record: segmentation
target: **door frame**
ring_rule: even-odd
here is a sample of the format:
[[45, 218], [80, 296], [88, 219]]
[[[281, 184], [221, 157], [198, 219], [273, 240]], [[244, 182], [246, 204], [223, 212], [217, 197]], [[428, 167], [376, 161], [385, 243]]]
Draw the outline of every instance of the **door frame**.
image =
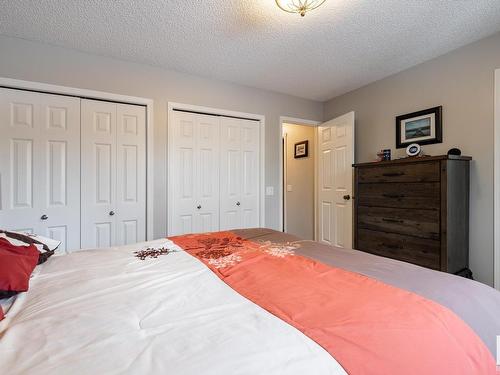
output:
[[111, 93], [86, 89], [29, 81], [0, 77], [0, 88], [5, 88], [32, 91], [42, 93], [76, 97], [83, 99], [94, 99], [112, 102], [145, 106], [146, 108], [146, 206], [146, 239], [151, 241], [154, 237], [154, 107], [154, 103], [153, 99]]
[[[283, 145], [283, 124], [285, 123], [293, 125], [299, 125], [316, 127], [322, 123], [321, 121], [309, 120], [286, 116], [280, 116], [279, 124], [279, 198], [279, 231], [283, 230], [285, 221], [284, 212], [284, 200], [286, 193], [284, 190], [284, 165], [283, 154], [284, 150]], [[317, 196], [316, 192], [317, 180], [317, 175], [316, 171], [317, 167], [317, 147], [314, 147], [314, 159], [314, 171], [315, 169], [314, 178], [314, 238], [316, 241], [317, 232], [316, 228], [317, 224]], [[315, 146], [317, 143], [317, 131], [315, 131], [314, 140]]]
[[496, 69], [495, 72], [494, 95], [494, 222], [493, 220], [494, 226], [493, 230], [494, 232], [494, 287], [498, 290], [500, 290], [500, 216], [500, 69]]
[[219, 116], [236, 117], [259, 121], [260, 125], [259, 165], [260, 167], [259, 180], [259, 221], [260, 227], [265, 227], [265, 115], [248, 113], [230, 110], [209, 107], [175, 102], [167, 102], [167, 144], [166, 165], [167, 187], [167, 236], [172, 232], [173, 213], [170, 209], [173, 201], [173, 188], [172, 184], [173, 180], [169, 166], [172, 159], [173, 147], [173, 140], [171, 136], [173, 124], [172, 119], [174, 110], [179, 110], [203, 114]]

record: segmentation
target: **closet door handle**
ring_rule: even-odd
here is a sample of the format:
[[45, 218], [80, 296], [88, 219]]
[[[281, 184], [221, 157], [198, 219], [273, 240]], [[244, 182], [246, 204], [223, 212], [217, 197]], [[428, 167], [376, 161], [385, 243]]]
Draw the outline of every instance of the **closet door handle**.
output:
[[47, 220], [48, 218], [48, 216], [44, 214], [43, 214], [40, 219], [43, 220]]
[[115, 214], [115, 212], [114, 211], [110, 211], [109, 214], [110, 216], [114, 216]]
[[239, 206], [242, 204], [238, 201], [237, 203], [236, 201], [236, 205]]
[[200, 206], [199, 204], [196, 208], [199, 210], [202, 208], [201, 204]]

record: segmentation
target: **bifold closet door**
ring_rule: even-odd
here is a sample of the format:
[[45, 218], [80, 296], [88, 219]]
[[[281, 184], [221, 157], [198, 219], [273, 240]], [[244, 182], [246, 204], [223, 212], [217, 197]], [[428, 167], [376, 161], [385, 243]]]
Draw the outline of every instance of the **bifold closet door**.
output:
[[116, 226], [117, 235], [116, 240], [116, 245], [125, 245], [146, 240], [146, 111], [145, 107], [136, 105], [117, 104], [117, 142], [116, 197], [117, 201]]
[[61, 240], [60, 251], [67, 251], [78, 249], [80, 245], [80, 99], [76, 98], [18, 90], [1, 88], [0, 96], [0, 228], [30, 232]]
[[82, 248], [97, 248], [121, 245], [145, 240], [146, 184], [145, 125], [145, 107], [90, 100], [81, 100], [82, 160]]
[[172, 131], [171, 155], [172, 159], [169, 163], [172, 179], [171, 188], [172, 186], [171, 215], [172, 221], [170, 225], [169, 235], [177, 235], [189, 233], [217, 231], [219, 227], [219, 149], [220, 119], [216, 116], [203, 115], [178, 111], [174, 111], [172, 118], [173, 123], [171, 127]]
[[221, 117], [221, 139], [220, 198], [220, 230], [226, 230], [238, 228], [251, 228], [259, 226], [259, 188], [260, 174], [259, 157], [260, 147], [260, 121]]

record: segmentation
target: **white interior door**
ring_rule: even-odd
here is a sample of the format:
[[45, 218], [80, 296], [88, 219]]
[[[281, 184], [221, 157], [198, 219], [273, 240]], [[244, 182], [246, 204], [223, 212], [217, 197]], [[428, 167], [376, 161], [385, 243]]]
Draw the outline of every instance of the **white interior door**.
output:
[[82, 208], [82, 248], [97, 248], [124, 245], [145, 240], [146, 218], [146, 121], [145, 108], [141, 106], [82, 99], [81, 103], [82, 121], [82, 192], [81, 196]]
[[318, 167], [318, 241], [339, 247], [352, 248], [352, 178], [354, 158], [354, 111], [326, 122], [318, 127], [318, 154], [319, 158]]
[[196, 169], [197, 178], [196, 180], [197, 202], [195, 218], [195, 232], [211, 232], [219, 230], [219, 154], [220, 132], [220, 118], [215, 116], [203, 115], [197, 115], [197, 127], [198, 133], [196, 138], [198, 142], [196, 153], [197, 158]]
[[117, 141], [116, 145], [117, 151], [117, 164], [116, 173], [117, 179], [116, 208], [115, 213], [117, 238], [116, 245], [126, 245], [146, 240], [146, 145], [146, 110], [144, 106], [117, 104]]
[[39, 190], [39, 200], [41, 204], [41, 217], [48, 217], [41, 222], [43, 228], [42, 235], [62, 241], [58, 251], [66, 252], [80, 248], [80, 99], [56, 95], [40, 94], [41, 133], [40, 137], [41, 145], [41, 152], [36, 154], [34, 158], [37, 164], [41, 164], [39, 168], [44, 173], [40, 177], [39, 183], [43, 188]]
[[80, 100], [76, 98], [18, 90], [0, 89], [0, 183], [0, 227], [8, 229], [31, 232], [61, 240], [60, 251], [67, 251], [79, 248], [80, 240], [80, 178], [79, 174], [80, 162]]
[[250, 228], [259, 226], [259, 178], [260, 123], [257, 121], [222, 117], [221, 122], [221, 166], [220, 179], [221, 183], [220, 200], [221, 213], [220, 218], [220, 230], [228, 230], [238, 228]]
[[240, 120], [241, 138], [241, 195], [240, 199], [241, 205], [242, 217], [241, 228], [252, 228], [259, 227], [260, 219], [260, 194], [259, 190], [260, 184], [260, 122], [251, 120]]
[[81, 104], [82, 159], [81, 168], [82, 184], [81, 204], [82, 212], [82, 248], [97, 248], [114, 246], [116, 235], [116, 221], [114, 216], [117, 209], [116, 192], [116, 172], [117, 168], [116, 157], [116, 103], [82, 99]]
[[241, 148], [242, 130], [238, 119], [230, 118], [221, 118], [221, 141], [220, 186], [220, 230], [228, 230], [242, 227], [241, 195], [242, 187], [242, 174], [243, 176]]
[[217, 231], [219, 227], [219, 149], [220, 121], [219, 117], [183, 112], [174, 110], [172, 118], [172, 126], [171, 161], [169, 162], [172, 192], [172, 198], [170, 203], [171, 217], [169, 225], [169, 235], [177, 235], [191, 233]]

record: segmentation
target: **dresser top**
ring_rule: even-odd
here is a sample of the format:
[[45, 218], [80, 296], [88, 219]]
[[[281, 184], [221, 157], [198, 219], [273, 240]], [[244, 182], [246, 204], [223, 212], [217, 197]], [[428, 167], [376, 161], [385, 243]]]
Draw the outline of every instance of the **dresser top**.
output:
[[473, 158], [468, 156], [444, 155], [439, 155], [437, 156], [424, 156], [408, 157], [386, 161], [379, 161], [359, 163], [353, 164], [353, 167], [376, 166], [381, 166], [398, 164], [402, 164], [423, 162], [443, 160], [450, 160], [469, 161]]

